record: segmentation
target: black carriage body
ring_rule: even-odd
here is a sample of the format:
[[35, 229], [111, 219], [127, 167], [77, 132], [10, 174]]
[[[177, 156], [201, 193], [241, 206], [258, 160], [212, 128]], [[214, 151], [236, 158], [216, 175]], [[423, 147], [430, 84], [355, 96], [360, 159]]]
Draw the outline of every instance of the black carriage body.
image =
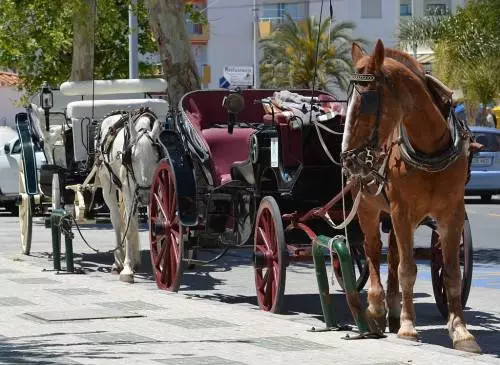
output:
[[[198, 217], [195, 225], [192, 216], [182, 222], [190, 227], [194, 235], [212, 235], [220, 240], [225, 233], [228, 243], [243, 244], [250, 239], [256, 207], [264, 196], [271, 195], [277, 200], [282, 213], [304, 212], [314, 207], [322, 206], [341, 190], [340, 168], [330, 160], [324, 150], [314, 126], [305, 126], [299, 129], [293, 129], [285, 118], [277, 114], [273, 117], [265, 113], [261, 100], [272, 96], [276, 90], [249, 89], [240, 92], [244, 99], [244, 109], [236, 116], [237, 124], [232, 134], [228, 133], [227, 127], [228, 113], [222, 106], [224, 98], [232, 92], [225, 90], [197, 91], [186, 94], [180, 102], [180, 110], [172, 129], [178, 135], [176, 139], [178, 146], [171, 146], [168, 150], [184, 153], [182, 167], [175, 160], [171, 161], [178, 185], [195, 187], [196, 198], [192, 206], [179, 207], [180, 217], [196, 209]], [[323, 132], [323, 139], [332, 156], [340, 156], [341, 136]], [[338, 132], [343, 131], [343, 119], [338, 116], [322, 124]], [[322, 95], [331, 101], [336, 100], [333, 96], [323, 92], [316, 92], [315, 96]], [[302, 95], [311, 96], [311, 90], [292, 90]], [[191, 172], [187, 173], [185, 161], [189, 161]]]

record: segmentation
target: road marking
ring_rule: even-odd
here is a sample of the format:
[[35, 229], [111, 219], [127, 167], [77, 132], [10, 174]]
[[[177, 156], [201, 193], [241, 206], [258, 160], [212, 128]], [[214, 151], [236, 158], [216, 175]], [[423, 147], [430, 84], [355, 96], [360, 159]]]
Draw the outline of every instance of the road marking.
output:
[[500, 217], [500, 214], [490, 213], [487, 215], [494, 217]]

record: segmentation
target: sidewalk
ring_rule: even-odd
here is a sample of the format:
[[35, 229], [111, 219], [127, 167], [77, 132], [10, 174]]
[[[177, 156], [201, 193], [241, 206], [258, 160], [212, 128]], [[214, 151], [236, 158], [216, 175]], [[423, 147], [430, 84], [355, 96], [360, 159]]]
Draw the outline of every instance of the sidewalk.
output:
[[[320, 327], [322, 322], [312, 316], [275, 315], [259, 311], [255, 306], [244, 301], [232, 304], [195, 297], [194, 292], [208, 297], [211, 291], [188, 290], [175, 294], [158, 290], [155, 283], [144, 276], [131, 285], [119, 282], [117, 276], [102, 272], [99, 268], [85, 275], [56, 274], [42, 269], [51, 267], [52, 263], [40, 254], [30, 257], [12, 253], [10, 244], [17, 239], [16, 232], [7, 232], [3, 223], [0, 238], [3, 246], [7, 236], [12, 240], [0, 254], [0, 303], [2, 310], [0, 317], [0, 364], [96, 364], [191, 365], [336, 364], [421, 365], [440, 364], [499, 364], [500, 290], [481, 288], [474, 288], [469, 305], [473, 308], [489, 309], [491, 313], [477, 311], [475, 316], [482, 316], [476, 325], [470, 326], [473, 334], [487, 332], [489, 354], [475, 355], [452, 350], [443, 321], [430, 332], [438, 341], [439, 345], [398, 340], [393, 334], [386, 339], [350, 341], [343, 340], [344, 332], [311, 333], [307, 331], [312, 325]], [[46, 229], [35, 226], [33, 250], [38, 252], [49, 251]], [[301, 269], [310, 273], [307, 278], [315, 280], [310, 268], [299, 266], [290, 271], [289, 281]], [[249, 267], [236, 267], [232, 275], [245, 272], [249, 274]], [[417, 292], [429, 292], [429, 283], [423, 282]], [[98, 234], [111, 239], [111, 232], [102, 229]], [[228, 281], [221, 285], [241, 287], [245, 285]], [[316, 283], [310, 280], [311, 293], [316, 293]], [[75, 252], [83, 252], [83, 248], [75, 241]], [[297, 286], [292, 283], [287, 293], [297, 291]], [[215, 280], [225, 273], [211, 272]], [[244, 294], [254, 291], [254, 287], [248, 287]], [[315, 301], [313, 294], [305, 297]], [[420, 316], [421, 325], [427, 319]], [[253, 279], [245, 277], [245, 284]], [[145, 235], [141, 234], [143, 248]], [[342, 297], [336, 293], [335, 299]]]

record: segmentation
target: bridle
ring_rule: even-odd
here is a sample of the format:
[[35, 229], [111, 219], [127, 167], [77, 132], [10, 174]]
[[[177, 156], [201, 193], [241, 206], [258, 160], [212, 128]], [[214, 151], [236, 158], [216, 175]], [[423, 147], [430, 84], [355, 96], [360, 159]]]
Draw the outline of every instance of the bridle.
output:
[[140, 201], [140, 191], [149, 191], [152, 185], [144, 185], [138, 184], [134, 171], [132, 161], [132, 152], [141, 138], [146, 137], [157, 150], [159, 159], [161, 159], [161, 149], [159, 143], [151, 138], [149, 133], [152, 129], [152, 126], [157, 118], [155, 114], [149, 110], [137, 114], [130, 125], [127, 126], [134, 129], [134, 125], [138, 118], [146, 116], [150, 119], [151, 129], [142, 128], [137, 131], [137, 137], [132, 141], [130, 138], [130, 132], [127, 127], [125, 130], [125, 137], [124, 148], [121, 159], [123, 165], [127, 171], [127, 179], [131, 178], [135, 186], [134, 194], [137, 200]]
[[[383, 94], [383, 90], [386, 83], [386, 76], [381, 72], [373, 74], [362, 74], [356, 73], [352, 74], [349, 87], [348, 98], [348, 103], [352, 98], [352, 92], [357, 92], [361, 98], [359, 114], [367, 116], [375, 116], [375, 124], [372, 130], [369, 138], [365, 143], [358, 147], [341, 153], [341, 160], [344, 167], [349, 164], [360, 166], [365, 171], [365, 175], [370, 175], [381, 183], [386, 182], [381, 170], [377, 168], [381, 159], [384, 170], [386, 162], [386, 152], [380, 144], [380, 130], [382, 106]], [[366, 83], [375, 83], [375, 89], [360, 90], [360, 86]]]

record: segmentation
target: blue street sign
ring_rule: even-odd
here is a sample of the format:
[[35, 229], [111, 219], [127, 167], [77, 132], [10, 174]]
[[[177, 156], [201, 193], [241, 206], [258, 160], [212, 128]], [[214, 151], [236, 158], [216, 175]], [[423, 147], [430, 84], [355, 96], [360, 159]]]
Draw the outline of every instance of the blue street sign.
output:
[[219, 87], [228, 89], [230, 85], [229, 81], [223, 76], [224, 77], [219, 78]]

